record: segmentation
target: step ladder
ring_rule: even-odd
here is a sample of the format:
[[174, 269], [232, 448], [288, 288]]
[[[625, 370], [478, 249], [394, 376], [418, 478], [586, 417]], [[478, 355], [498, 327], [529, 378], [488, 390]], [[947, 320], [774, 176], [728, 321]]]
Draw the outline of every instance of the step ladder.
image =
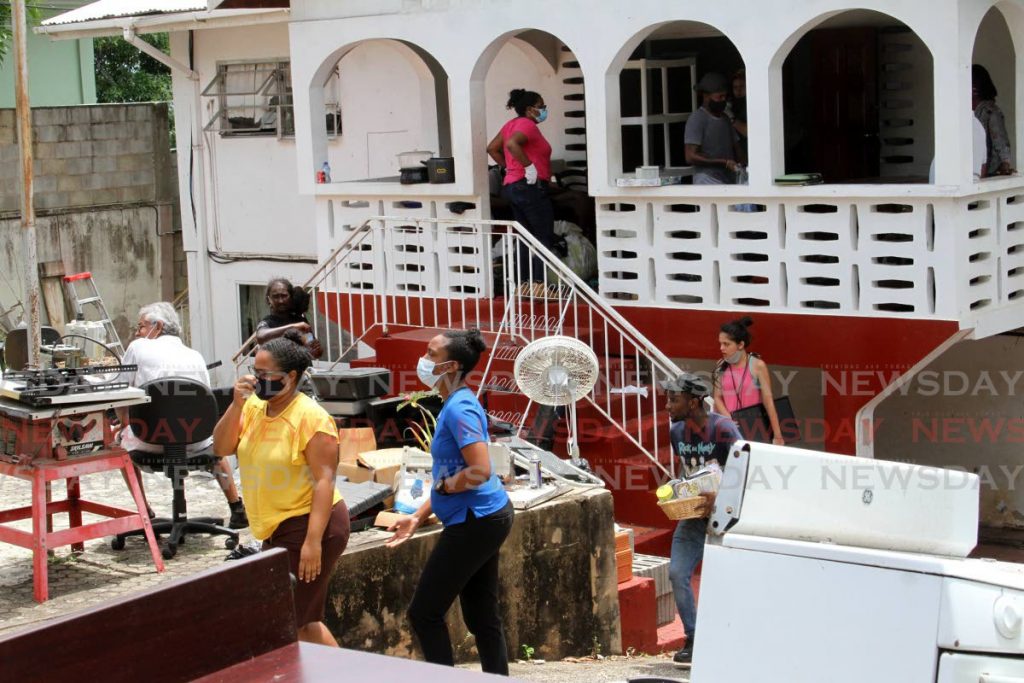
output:
[[[106, 333], [106, 345], [116, 352], [119, 361], [124, 355], [125, 351], [116, 329], [111, 320], [105, 305], [90, 271], [64, 276], [65, 286], [77, 317], [102, 323]], [[91, 318], [86, 315], [85, 306], [93, 306], [93, 312], [98, 313], [99, 318]]]

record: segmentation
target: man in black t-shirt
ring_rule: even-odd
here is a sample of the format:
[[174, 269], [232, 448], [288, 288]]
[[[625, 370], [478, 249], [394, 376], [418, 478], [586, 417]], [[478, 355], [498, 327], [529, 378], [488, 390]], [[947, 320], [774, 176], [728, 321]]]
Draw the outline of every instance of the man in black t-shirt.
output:
[[[711, 387], [706, 381], [693, 374], [685, 373], [661, 384], [667, 395], [666, 406], [672, 422], [670, 437], [674, 454], [680, 458], [682, 475], [688, 475], [715, 462], [724, 469], [731, 446], [741, 437], [735, 423], [721, 415], [707, 413], [705, 399], [711, 392]], [[681, 667], [689, 667], [692, 661], [695, 632], [696, 611], [691, 579], [696, 566], [702, 561], [707, 522], [705, 518], [679, 520], [673, 536], [670, 565], [670, 578], [676, 603], [687, 637], [685, 646], [674, 655], [674, 662]], [[705, 507], [706, 513], [710, 513], [710, 503]]]

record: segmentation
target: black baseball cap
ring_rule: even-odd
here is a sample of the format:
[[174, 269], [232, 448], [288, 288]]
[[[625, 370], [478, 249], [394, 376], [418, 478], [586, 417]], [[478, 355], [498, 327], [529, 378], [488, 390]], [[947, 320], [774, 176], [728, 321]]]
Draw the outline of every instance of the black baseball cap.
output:
[[716, 72], [709, 72], [704, 75], [694, 87], [695, 91], [711, 94], [721, 92], [728, 92], [730, 88], [730, 83], [723, 74]]
[[711, 393], [711, 388], [707, 381], [692, 373], [683, 373], [676, 377], [676, 378], [660, 382], [660, 386], [665, 390], [680, 393], [687, 393], [697, 398], [703, 398], [707, 396]]

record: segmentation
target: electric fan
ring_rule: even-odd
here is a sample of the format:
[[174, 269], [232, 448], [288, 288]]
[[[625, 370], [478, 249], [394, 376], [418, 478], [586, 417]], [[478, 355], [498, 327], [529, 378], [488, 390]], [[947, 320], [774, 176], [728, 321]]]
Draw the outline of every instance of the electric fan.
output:
[[567, 448], [570, 458], [577, 459], [579, 454], [575, 404], [592, 390], [597, 381], [599, 370], [598, 358], [592, 349], [580, 340], [565, 336], [548, 336], [529, 343], [516, 358], [514, 366], [514, 376], [520, 390], [531, 400], [546, 406], [567, 406], [569, 431]]

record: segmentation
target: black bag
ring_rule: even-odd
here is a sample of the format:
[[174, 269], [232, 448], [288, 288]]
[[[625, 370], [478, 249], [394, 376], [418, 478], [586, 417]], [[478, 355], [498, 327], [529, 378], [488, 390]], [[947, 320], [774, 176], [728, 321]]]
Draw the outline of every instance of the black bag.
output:
[[[766, 409], [762, 402], [752, 406], [736, 410], [731, 413], [733, 420], [737, 425], [742, 436], [749, 441], [765, 443], [771, 443], [774, 437]], [[796, 443], [800, 440], [799, 424], [794, 414], [788, 395], [773, 399], [783, 439], [786, 444]]]

